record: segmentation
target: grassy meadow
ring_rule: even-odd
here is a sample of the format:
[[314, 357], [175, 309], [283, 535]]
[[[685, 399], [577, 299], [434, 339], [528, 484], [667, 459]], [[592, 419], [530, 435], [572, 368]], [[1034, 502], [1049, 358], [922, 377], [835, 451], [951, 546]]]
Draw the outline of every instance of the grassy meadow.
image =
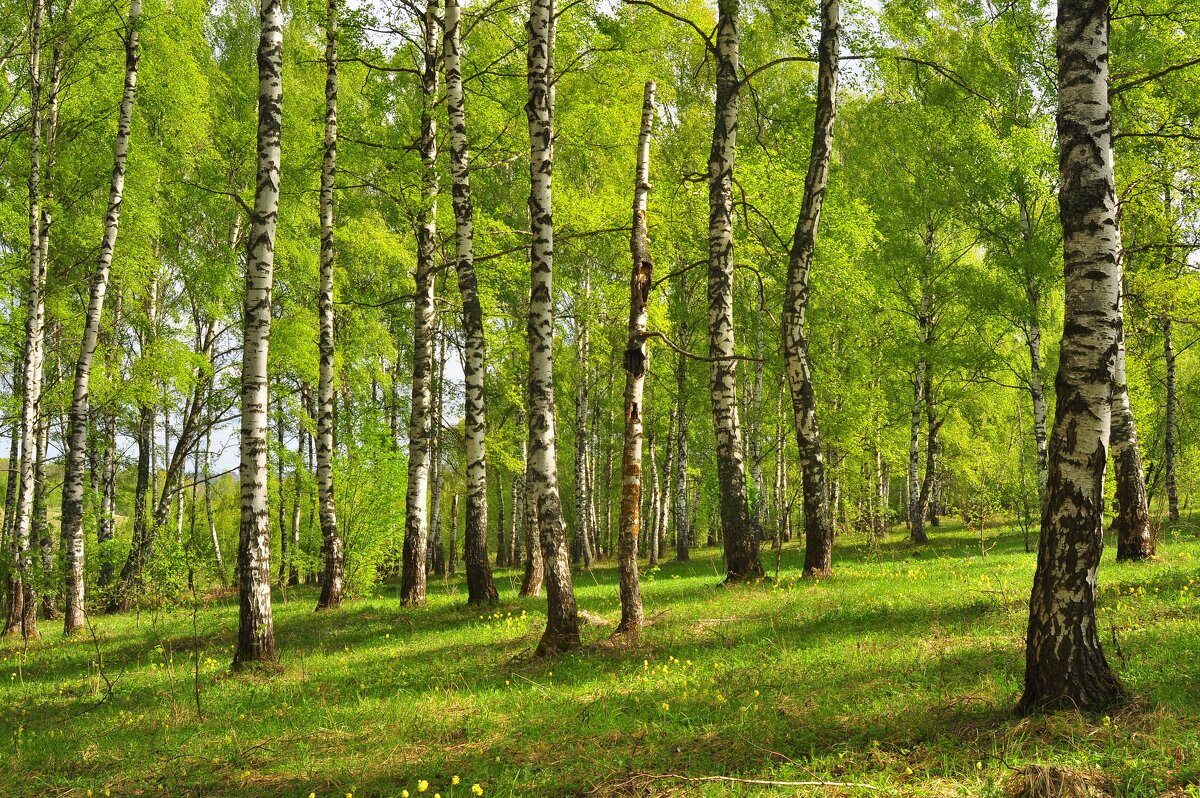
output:
[[[1034, 559], [1013, 527], [989, 528], [983, 557], [978, 532], [947, 522], [925, 547], [912, 547], [901, 528], [875, 547], [845, 535], [835, 551], [835, 578], [822, 584], [798, 580], [802, 552], [795, 543], [762, 555], [772, 579], [759, 585], [720, 588], [720, 552], [701, 549], [690, 563], [669, 562], [643, 576], [649, 626], [636, 644], [609, 645], [610, 626], [589, 624], [583, 650], [549, 661], [530, 657], [544, 621], [544, 599], [515, 599], [516, 572], [498, 572], [502, 603], [486, 612], [466, 607], [460, 582], [433, 580], [426, 609], [405, 609], [387, 584], [378, 597], [350, 602], [339, 611], [314, 615], [315, 586], [275, 592], [275, 623], [282, 665], [277, 673], [230, 674], [237, 600], [221, 595], [124, 616], [91, 616], [92, 635], [66, 641], [49, 621], [39, 641], [0, 641], [0, 796], [270, 796], [342, 798], [509, 796], [763, 795], [992, 796], [1019, 794], [1026, 781], [1059, 778], [1063, 795], [1200, 796], [1200, 528], [1193, 523], [1164, 531], [1158, 561], [1115, 566], [1111, 544], [1101, 574], [1100, 625], [1108, 656], [1139, 699], [1111, 717], [1013, 715], [1023, 673], [1023, 638]], [[619, 617], [615, 567], [607, 565], [574, 576], [581, 608], [611, 624]], [[836, 782], [822, 787], [753, 782]]]

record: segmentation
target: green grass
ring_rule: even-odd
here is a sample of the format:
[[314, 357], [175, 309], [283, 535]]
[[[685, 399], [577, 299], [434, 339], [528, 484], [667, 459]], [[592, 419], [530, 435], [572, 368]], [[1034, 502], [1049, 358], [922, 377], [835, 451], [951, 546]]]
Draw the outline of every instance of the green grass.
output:
[[[314, 587], [276, 593], [275, 622], [283, 669], [276, 674], [230, 675], [237, 606], [231, 599], [211, 601], [193, 617], [190, 607], [94, 619], [96, 636], [64, 641], [54, 629], [25, 650], [19, 641], [0, 642], [0, 796], [162, 796], [396, 796], [427, 779], [427, 795], [468, 796], [476, 782], [490, 795], [1003, 795], [1017, 767], [1053, 763], [1094, 776], [1114, 795], [1196, 794], [1182, 789], [1200, 778], [1200, 529], [1168, 531], [1154, 563], [1116, 566], [1109, 555], [1101, 571], [1100, 627], [1112, 664], [1143, 700], [1108, 719], [1066, 714], [1019, 719], [1012, 713], [1021, 685], [1026, 604], [1034, 561], [1012, 529], [989, 530], [989, 556], [981, 557], [977, 535], [952, 524], [931, 531], [933, 543], [916, 550], [898, 533], [873, 550], [846, 537], [835, 551], [835, 579], [818, 584], [798, 580], [801, 552], [793, 544], [782, 551], [776, 583], [720, 588], [718, 553], [702, 550], [691, 563], [670, 563], [644, 577], [643, 592], [651, 624], [637, 645], [605, 646], [609, 628], [588, 627], [581, 652], [546, 661], [530, 658], [544, 620], [544, 599], [516, 600], [512, 571], [498, 574], [503, 602], [486, 615], [466, 607], [459, 582], [433, 583], [427, 609], [405, 609], [391, 594], [350, 603], [335, 613], [313, 614]], [[618, 617], [615, 571], [605, 567], [574, 576], [581, 607], [613, 621]], [[808, 788], [653, 779], [668, 774], [790, 781], [862, 782], [879, 788]], [[764, 564], [775, 573], [775, 553], [764, 551]]]

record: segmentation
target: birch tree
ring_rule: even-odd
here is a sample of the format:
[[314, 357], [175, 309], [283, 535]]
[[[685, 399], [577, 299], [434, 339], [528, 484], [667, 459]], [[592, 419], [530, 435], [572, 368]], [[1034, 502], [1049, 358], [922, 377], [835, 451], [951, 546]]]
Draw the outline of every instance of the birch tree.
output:
[[280, 191], [280, 140], [282, 116], [283, 12], [281, 0], [260, 0], [260, 35], [257, 54], [258, 74], [257, 178], [247, 246], [246, 282], [241, 383], [241, 443], [240, 470], [241, 516], [238, 556], [239, 580], [239, 629], [234, 661], [234, 669], [276, 661], [271, 599], [270, 545], [271, 533], [268, 485], [268, 359], [276, 228]]
[[[487, 472], [486, 445], [487, 419], [484, 386], [486, 351], [483, 317], [474, 262], [474, 225], [469, 173], [470, 158], [461, 62], [461, 10], [458, 0], [446, 0], [444, 52], [450, 143], [450, 163], [453, 183], [452, 201], [456, 223], [456, 270], [461, 299], [465, 357], [463, 366], [465, 387], [464, 422], [466, 457], [466, 512], [464, 530], [464, 563], [466, 571], [469, 604], [493, 604], [499, 600], [487, 554]], [[498, 545], [503, 550], [504, 540], [501, 533]], [[457, 512], [455, 508], [453, 524], [457, 525]]]
[[341, 604], [344, 588], [344, 551], [338, 525], [334, 493], [333, 456], [335, 323], [333, 301], [335, 256], [334, 247], [334, 187], [336, 178], [338, 65], [338, 0], [327, 0], [326, 37], [325, 129], [319, 205], [320, 224], [319, 309], [319, 366], [316, 417], [316, 469], [319, 516], [322, 535], [323, 575], [317, 609], [333, 609]]
[[552, 202], [553, 148], [553, 116], [555, 105], [554, 55], [556, 16], [554, 0], [531, 0], [528, 28], [527, 71], [528, 99], [525, 107], [530, 141], [530, 181], [529, 209], [532, 238], [530, 249], [531, 288], [527, 334], [529, 357], [529, 451], [527, 483], [528, 505], [533, 509], [533, 526], [540, 538], [547, 593], [547, 625], [536, 651], [540, 656], [569, 650], [579, 645], [579, 626], [557, 475], [555, 394], [553, 373], [554, 318], [552, 285], [554, 232]]
[[31, 153], [28, 185], [29, 279], [24, 298], [26, 313], [22, 372], [20, 476], [12, 533], [13, 561], [7, 587], [8, 600], [4, 636], [19, 634], [26, 638], [37, 636], [37, 609], [32, 570], [31, 533], [34, 496], [38, 414], [42, 390], [45, 307], [44, 295], [46, 262], [42, 257], [41, 170], [41, 35], [45, 10], [42, 0], [34, 0], [30, 29], [30, 117]]
[[803, 486], [806, 532], [804, 575], [816, 578], [831, 576], [833, 533], [826, 483], [825, 464], [818, 427], [815, 392], [805, 324], [809, 298], [809, 282], [817, 235], [828, 179], [832, 150], [839, 70], [840, 0], [821, 0], [821, 32], [818, 47], [818, 69], [816, 111], [809, 163], [804, 185], [802, 204], [789, 258], [787, 290], [783, 315], [783, 344], [796, 427]]
[[88, 394], [91, 369], [98, 341], [113, 254], [118, 234], [137, 78], [139, 52], [138, 45], [141, 8], [141, 0], [131, 0], [126, 24], [124, 89], [119, 107], [107, 212], [100, 250], [92, 278], [82, 340], [76, 364], [70, 411], [62, 492], [61, 522], [66, 564], [64, 634], [71, 635], [83, 630], [85, 601], [83, 512], [89, 404]]
[[619, 590], [621, 606], [621, 619], [616, 633], [637, 637], [644, 622], [638, 565], [638, 540], [641, 530], [642, 451], [644, 416], [644, 384], [648, 366], [646, 341], [649, 297], [652, 285], [653, 262], [650, 256], [647, 223], [647, 198], [649, 191], [649, 152], [654, 114], [655, 81], [648, 81], [645, 85], [637, 152], [632, 220], [631, 247], [632, 259], [628, 337], [624, 358], [626, 377], [624, 409], [624, 442], [622, 460], [622, 487], [618, 545]]
[[1048, 493], [1044, 509], [1027, 635], [1025, 685], [1019, 707], [1024, 711], [1064, 709], [1101, 710], [1123, 700], [1125, 692], [1102, 652], [1095, 610], [1097, 572], [1103, 544], [1103, 492], [1114, 390], [1114, 367], [1121, 336], [1121, 240], [1117, 223], [1111, 143], [1108, 58], [1109, 8], [1108, 0], [1064, 0], [1058, 6], [1057, 25], [1060, 212], [1064, 245], [1065, 309], [1055, 416], [1049, 450]]
[[407, 604], [424, 604], [426, 597], [429, 515], [428, 498], [432, 425], [432, 378], [436, 312], [435, 306], [437, 157], [437, 133], [433, 110], [438, 90], [438, 44], [436, 33], [440, 24], [437, 1], [431, 0], [425, 10], [423, 22], [423, 64], [421, 74], [422, 107], [418, 147], [422, 165], [421, 197], [416, 221], [417, 237], [416, 289], [414, 304], [413, 369], [409, 430], [408, 475], [401, 581], [401, 598]]
[[721, 517], [727, 582], [758, 578], [764, 574], [759, 559], [759, 532], [749, 510], [744, 452], [737, 403], [736, 361], [733, 310], [734, 262], [733, 217], [733, 175], [738, 121], [739, 63], [738, 0], [719, 0], [716, 41], [713, 50], [717, 66], [715, 116], [708, 164], [709, 198], [708, 261], [708, 318], [711, 404], [715, 430]]

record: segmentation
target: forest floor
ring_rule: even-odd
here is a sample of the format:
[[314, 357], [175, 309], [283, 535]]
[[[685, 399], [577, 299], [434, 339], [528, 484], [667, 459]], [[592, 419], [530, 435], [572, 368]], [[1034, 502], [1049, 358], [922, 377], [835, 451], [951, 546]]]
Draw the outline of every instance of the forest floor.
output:
[[[276, 674], [230, 675], [237, 602], [230, 598], [119, 617], [96, 616], [91, 636], [64, 641], [49, 623], [41, 641], [0, 641], [0, 796], [256, 796], [385, 798], [391, 796], [466, 798], [476, 783], [487, 796], [731, 795], [1014, 796], [1025, 780], [1052, 784], [1040, 795], [1200, 796], [1200, 525], [1166, 530], [1156, 562], [1115, 565], [1109, 544], [1101, 574], [1099, 622], [1110, 661], [1140, 699], [1108, 718], [1063, 714], [1017, 718], [1013, 711], [1021, 686], [1027, 602], [1035, 558], [1012, 527], [987, 530], [987, 556], [981, 556], [978, 533], [947, 522], [919, 549], [906, 541], [901, 528], [873, 548], [847, 537], [835, 549], [835, 579], [817, 584], [798, 579], [802, 553], [795, 543], [762, 554], [771, 582], [722, 589], [719, 552], [707, 549], [644, 574], [643, 592], [650, 624], [636, 645], [605, 646], [611, 628], [587, 626], [582, 651], [547, 661], [530, 657], [544, 623], [544, 599], [515, 599], [516, 572], [500, 571], [501, 604], [485, 613], [466, 607], [460, 581], [432, 581], [427, 609], [405, 609], [386, 585], [380, 597], [350, 602], [336, 612], [314, 614], [315, 587], [276, 593], [275, 624], [282, 666]], [[581, 608], [613, 622], [619, 616], [615, 569], [607, 565], [574, 576]], [[840, 782], [869, 786], [784, 786], [705, 779], [715, 776], [778, 782]]]

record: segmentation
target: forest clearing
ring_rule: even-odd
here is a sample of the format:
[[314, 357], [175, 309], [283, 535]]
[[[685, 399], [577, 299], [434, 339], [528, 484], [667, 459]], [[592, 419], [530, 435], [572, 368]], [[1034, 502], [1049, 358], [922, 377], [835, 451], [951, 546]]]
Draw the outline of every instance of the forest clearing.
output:
[[795, 795], [993, 796], [1009, 798], [1200, 797], [1200, 414], [1200, 23], [1195, 0], [400, 0], [0, 0], [0, 454], [6, 449], [0, 545], [0, 797], [225, 796], [388, 798], [492, 796]]
[[[951, 522], [925, 547], [915, 548], [900, 531], [873, 545], [844, 538], [837, 547], [838, 576], [828, 583], [801, 579], [802, 551], [784, 546], [776, 582], [724, 588], [713, 549], [686, 563], [665, 562], [642, 582], [647, 605], [655, 608], [637, 644], [606, 644], [620, 614], [614, 568], [599, 567], [576, 584], [581, 608], [610, 626], [585, 626], [583, 649], [551, 660], [530, 656], [544, 622], [544, 601], [514, 598], [519, 573], [500, 570], [501, 601], [486, 611], [465, 607], [462, 578], [432, 581], [425, 609], [405, 609], [393, 585], [331, 613], [313, 615], [314, 587], [279, 591], [275, 604], [281, 671], [270, 676], [228, 674], [237, 607], [231, 599], [203, 596], [167, 610], [98, 618], [86, 637], [3, 642], [0, 714], [21, 720], [0, 742], [0, 790], [7, 796], [219, 796], [324, 797], [469, 796], [475, 783], [492, 796], [675, 795], [794, 795], [973, 796], [1034, 795], [1014, 790], [1029, 765], [1057, 766], [1072, 774], [1074, 795], [1188, 796], [1200, 779], [1200, 664], [1195, 657], [1200, 548], [1193, 521], [1166, 532], [1156, 562], [1103, 565], [1097, 616], [1117, 670], [1140, 697], [1135, 705], [1102, 717], [1065, 714], [1019, 718], [1011, 712], [1021, 688], [1025, 611], [1033, 564], [1018, 530], [1004, 525], [987, 529], [988, 556], [981, 556], [978, 533]], [[870, 784], [866, 787], [790, 788], [729, 782], [684, 782], [667, 774]]]

